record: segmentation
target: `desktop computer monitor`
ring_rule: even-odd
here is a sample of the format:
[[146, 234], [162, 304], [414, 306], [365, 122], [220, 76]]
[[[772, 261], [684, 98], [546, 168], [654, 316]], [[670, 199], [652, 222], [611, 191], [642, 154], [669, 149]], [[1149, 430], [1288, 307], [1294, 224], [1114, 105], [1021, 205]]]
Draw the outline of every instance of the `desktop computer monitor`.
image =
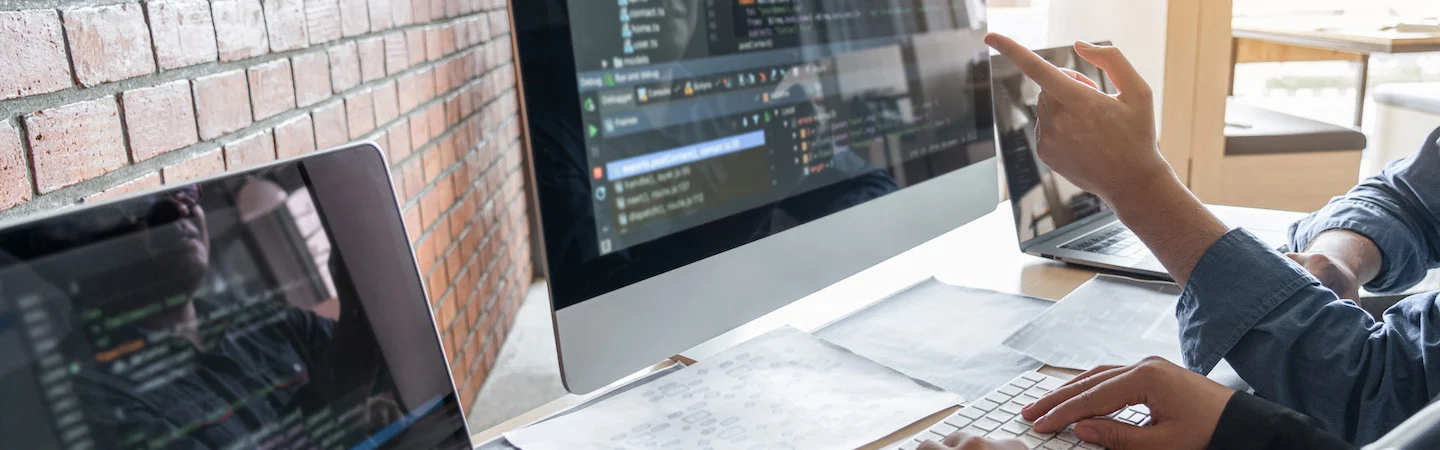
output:
[[573, 392], [588, 392], [745, 323], [994, 210], [998, 199], [984, 4], [978, 0], [535, 0], [512, 3], [527, 132], [561, 369], [566, 388]]

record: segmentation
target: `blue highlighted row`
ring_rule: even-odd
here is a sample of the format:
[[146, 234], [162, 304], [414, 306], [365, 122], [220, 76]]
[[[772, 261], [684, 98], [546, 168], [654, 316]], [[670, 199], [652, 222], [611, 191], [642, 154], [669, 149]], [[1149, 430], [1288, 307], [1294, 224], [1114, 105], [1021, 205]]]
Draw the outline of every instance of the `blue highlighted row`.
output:
[[764, 146], [766, 141], [763, 130], [691, 145], [611, 162], [606, 164], [607, 177], [609, 182], [695, 162], [736, 152]]

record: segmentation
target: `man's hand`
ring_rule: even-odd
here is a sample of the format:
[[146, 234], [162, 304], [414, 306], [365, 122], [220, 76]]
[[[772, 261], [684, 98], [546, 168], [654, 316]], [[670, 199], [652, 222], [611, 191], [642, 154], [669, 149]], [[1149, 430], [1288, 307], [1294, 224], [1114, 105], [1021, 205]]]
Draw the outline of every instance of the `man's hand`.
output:
[[1012, 61], [1018, 68], [1042, 87], [1039, 103], [1038, 142], [1037, 154], [1048, 165], [1082, 188], [1109, 200], [1125, 191], [1141, 188], [1150, 183], [1174, 180], [1173, 171], [1160, 154], [1156, 142], [1155, 117], [1151, 88], [1118, 49], [1077, 42], [1075, 47], [1079, 55], [1107, 72], [1120, 92], [1113, 96], [1100, 91], [1094, 81], [1077, 72], [1058, 69], [1012, 40], [996, 33], [986, 36], [986, 42]]
[[1228, 231], [1181, 182], [1159, 152], [1156, 140], [1155, 117], [1151, 89], [1117, 48], [1076, 43], [1076, 50], [1081, 57], [1105, 70], [1120, 92], [1113, 96], [1097, 90], [1095, 82], [1077, 73], [1062, 71], [1012, 40], [992, 33], [984, 41], [1013, 62], [1016, 67], [1041, 86], [1036, 152], [1046, 164], [1078, 186], [1100, 196], [1116, 214], [1153, 252], [1174, 279], [1183, 286], [1188, 282], [1195, 265], [1207, 249]]
[[1348, 267], [1340, 260], [1323, 253], [1285, 253], [1288, 257], [1297, 263], [1318, 279], [1323, 285], [1333, 291], [1342, 299], [1358, 300], [1360, 287], [1355, 270]]
[[960, 432], [949, 434], [941, 443], [932, 440], [922, 443], [916, 450], [1028, 450], [1024, 443], [1015, 439], [993, 440]]
[[[1041, 432], [1055, 432], [1073, 423], [1076, 436], [1083, 440], [1117, 450], [1164, 448], [1169, 449], [1202, 449], [1207, 447], [1221, 415], [1234, 391], [1158, 357], [1149, 357], [1139, 363], [1127, 366], [1101, 366], [1084, 373], [1022, 410], [1022, 417], [1034, 421], [1035, 430]], [[1148, 426], [1140, 427], [1102, 417], [1127, 406], [1143, 404], [1150, 408], [1152, 421]]]

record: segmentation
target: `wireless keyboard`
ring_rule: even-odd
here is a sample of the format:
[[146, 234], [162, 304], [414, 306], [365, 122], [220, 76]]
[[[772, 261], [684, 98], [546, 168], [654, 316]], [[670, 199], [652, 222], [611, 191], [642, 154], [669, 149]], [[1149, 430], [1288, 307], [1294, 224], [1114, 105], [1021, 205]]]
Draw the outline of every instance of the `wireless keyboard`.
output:
[[[1064, 384], [1064, 380], [1036, 372], [1026, 372], [982, 398], [970, 402], [950, 416], [898, 446], [902, 450], [913, 450], [926, 440], [942, 442], [944, 438], [957, 431], [976, 436], [982, 436], [994, 439], [1019, 439], [1030, 449], [1059, 450], [1099, 450], [1105, 448], [1098, 445], [1082, 442], [1072, 433], [1073, 425], [1057, 433], [1039, 433], [1032, 429], [1032, 424], [1020, 415], [1021, 408]], [[1150, 423], [1150, 411], [1143, 405], [1135, 405], [1115, 412], [1108, 416], [1112, 419], [1140, 426]]]

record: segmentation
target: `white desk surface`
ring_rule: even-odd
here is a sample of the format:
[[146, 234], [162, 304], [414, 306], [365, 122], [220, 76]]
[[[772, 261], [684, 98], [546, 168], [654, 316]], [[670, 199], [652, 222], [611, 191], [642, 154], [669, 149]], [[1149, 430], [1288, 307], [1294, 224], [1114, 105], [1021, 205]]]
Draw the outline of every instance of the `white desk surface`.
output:
[[[1053, 300], [1060, 299], [1096, 274], [1095, 270], [1020, 253], [1009, 201], [998, 204], [995, 211], [924, 244], [682, 353], [685, 358], [699, 360], [783, 325], [787, 324], [803, 331], [812, 331], [933, 276], [946, 283]], [[581, 402], [592, 395], [568, 395], [474, 436], [475, 442], [484, 442], [509, 430]], [[1276, 217], [1297, 217], [1296, 213], [1256, 210], [1220, 206], [1212, 208], [1223, 215], [1234, 214], [1284, 215]]]

